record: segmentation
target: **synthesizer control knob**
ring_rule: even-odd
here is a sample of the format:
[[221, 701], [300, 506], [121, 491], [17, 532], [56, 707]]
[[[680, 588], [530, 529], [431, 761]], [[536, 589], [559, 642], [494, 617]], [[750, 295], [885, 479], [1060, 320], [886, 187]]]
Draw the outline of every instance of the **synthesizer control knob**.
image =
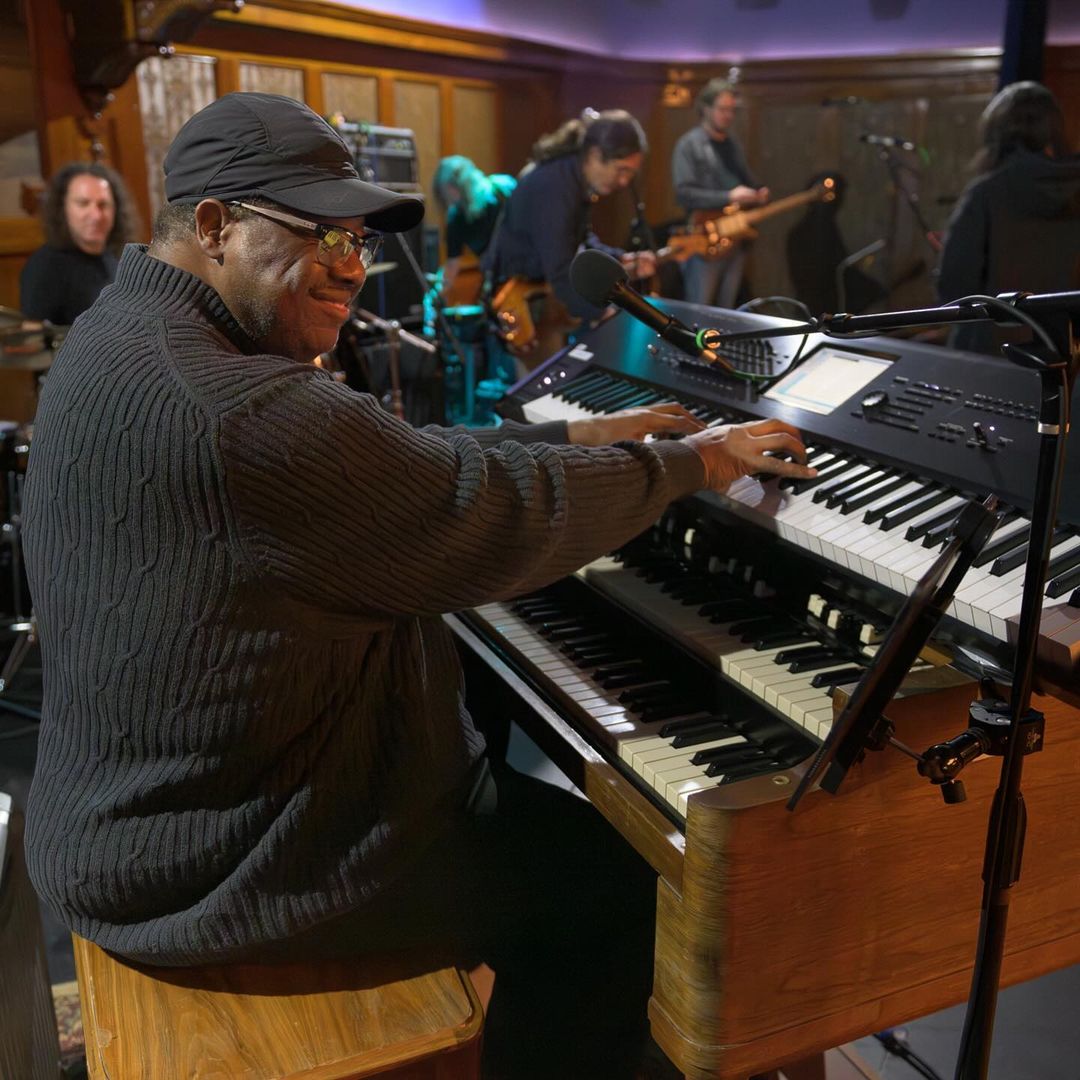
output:
[[863, 396], [860, 403], [864, 413], [868, 418], [872, 417], [888, 403], [889, 399], [887, 392], [879, 390], [880, 391], [873, 391]]

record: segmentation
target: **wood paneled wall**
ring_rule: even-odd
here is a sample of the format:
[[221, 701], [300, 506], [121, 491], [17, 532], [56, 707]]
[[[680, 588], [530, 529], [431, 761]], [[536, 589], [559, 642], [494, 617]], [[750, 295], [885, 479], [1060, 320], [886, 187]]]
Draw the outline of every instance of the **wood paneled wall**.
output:
[[[315, 0], [249, 0], [240, 13], [210, 16], [178, 52], [213, 57], [218, 94], [273, 78], [280, 89], [301, 96], [318, 112], [341, 111], [359, 120], [415, 126], [421, 148], [421, 177], [426, 186], [439, 156], [464, 152], [489, 169], [517, 172], [536, 137], [585, 107], [627, 106], [644, 122], [652, 146], [641, 187], [651, 222], [677, 217], [670, 183], [670, 154], [676, 138], [696, 121], [690, 109], [663, 105], [666, 65], [591, 56], [493, 35], [424, 24]], [[816, 171], [840, 168], [850, 183], [841, 221], [849, 249], [893, 227], [893, 217], [904, 218], [879, 159], [856, 138], [862, 129], [904, 134], [928, 148], [931, 157], [921, 165], [919, 195], [930, 227], [940, 228], [963, 179], [962, 163], [974, 148], [973, 118], [995, 88], [998, 53], [987, 51], [828, 60], [747, 62], [741, 68], [746, 107], [740, 124], [751, 162], [778, 195], [801, 188]], [[90, 155], [92, 143], [123, 173], [148, 224], [152, 203], [136, 76], [130, 77], [100, 119], [89, 115], [74, 86], [70, 58], [56, 43], [66, 39], [60, 0], [35, 0], [27, 9], [43, 170], [48, 174], [64, 161]], [[1069, 110], [1070, 137], [1080, 143], [1080, 47], [1047, 49], [1047, 80]], [[792, 219], [774, 220], [758, 242], [752, 271], [756, 292], [786, 290], [785, 240]], [[596, 224], [604, 238], [619, 242], [633, 209], [626, 194], [597, 207]], [[727, 68], [712, 64], [682, 65], [692, 91]], [[821, 101], [851, 96], [860, 100], [856, 107], [822, 106]], [[908, 249], [925, 242], [909, 234]], [[0, 292], [0, 303], [12, 303], [12, 294]]]

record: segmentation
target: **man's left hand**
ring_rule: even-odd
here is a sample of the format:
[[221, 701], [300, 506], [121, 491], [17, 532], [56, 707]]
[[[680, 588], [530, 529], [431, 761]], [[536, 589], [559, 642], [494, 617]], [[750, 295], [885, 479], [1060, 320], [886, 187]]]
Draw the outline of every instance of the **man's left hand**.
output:
[[627, 409], [604, 416], [592, 418], [572, 420], [568, 422], [568, 436], [571, 443], [588, 446], [600, 446], [626, 440], [642, 441], [648, 434], [688, 434], [702, 430], [706, 425], [677, 403], [665, 403], [650, 406]]

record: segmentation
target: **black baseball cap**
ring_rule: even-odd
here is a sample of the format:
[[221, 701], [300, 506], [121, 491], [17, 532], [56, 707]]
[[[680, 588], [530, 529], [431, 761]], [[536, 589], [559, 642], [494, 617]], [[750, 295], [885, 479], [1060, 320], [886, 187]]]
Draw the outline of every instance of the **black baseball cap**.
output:
[[165, 194], [169, 203], [194, 203], [210, 197], [228, 201], [260, 196], [313, 219], [364, 216], [366, 225], [380, 231], [401, 232], [419, 223], [425, 213], [422, 201], [361, 180], [346, 144], [334, 129], [306, 105], [285, 96], [251, 92], [235, 92], [224, 95], [192, 116], [178, 132], [164, 160]]

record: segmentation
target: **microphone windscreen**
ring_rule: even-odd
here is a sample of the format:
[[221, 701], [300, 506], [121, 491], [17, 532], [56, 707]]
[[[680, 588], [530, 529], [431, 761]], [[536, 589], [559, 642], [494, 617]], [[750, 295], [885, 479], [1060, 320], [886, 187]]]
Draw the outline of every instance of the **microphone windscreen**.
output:
[[582, 298], [597, 307], [607, 305], [612, 289], [618, 284], [628, 279], [628, 273], [625, 267], [616, 259], [604, 252], [593, 249], [587, 249], [578, 253], [572, 261], [569, 273], [571, 285]]

